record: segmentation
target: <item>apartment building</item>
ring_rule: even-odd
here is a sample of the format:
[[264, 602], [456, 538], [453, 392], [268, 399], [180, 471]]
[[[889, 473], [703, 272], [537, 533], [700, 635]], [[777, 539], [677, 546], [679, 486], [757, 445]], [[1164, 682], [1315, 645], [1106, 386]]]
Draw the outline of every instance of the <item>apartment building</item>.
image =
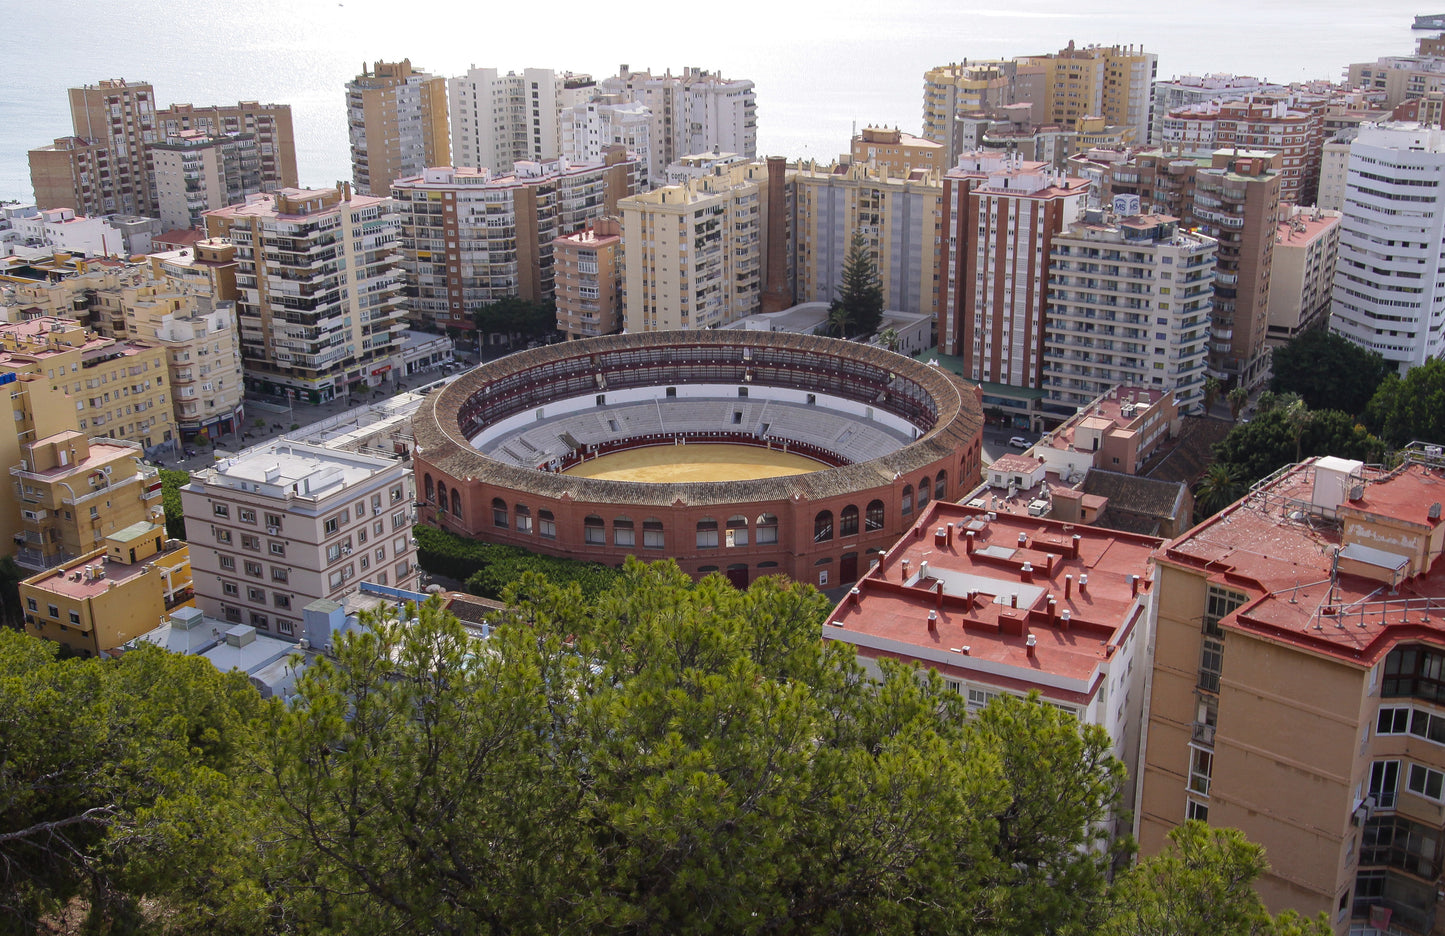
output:
[[1252, 387], [1267, 376], [1266, 338], [1273, 251], [1277, 233], [1280, 177], [1275, 165], [1280, 156], [1271, 152], [1223, 150], [1200, 158], [1173, 156], [1159, 150], [1146, 150], [1112, 167], [1104, 179], [1110, 198], [1122, 194], [1140, 196], [1141, 210], [1178, 217], [1182, 225], [1210, 237], [1217, 243], [1209, 364], [1210, 377]]
[[[88, 439], [84, 433], [69, 429], [35, 439], [37, 421], [26, 419], [16, 423], [24, 441], [17, 443], [18, 457], [9, 465], [16, 495], [5, 515], [18, 564], [31, 569], [45, 569], [106, 547], [107, 538], [141, 523], [163, 523], [159, 472], [141, 462], [144, 453], [139, 443], [103, 438]], [[39, 416], [42, 423], [50, 415], [32, 382], [28, 389], [30, 407], [19, 411], [26, 416]]]
[[260, 146], [253, 133], [236, 133], [214, 137], [203, 131], [188, 130], [170, 136], [150, 147], [158, 215], [167, 228], [201, 228], [203, 212], [246, 200], [247, 196], [263, 191], [260, 163]]
[[150, 254], [147, 258], [153, 276], [165, 278], [193, 295], [209, 297], [214, 303], [233, 301], [237, 298], [236, 285], [236, 246], [228, 241], [219, 239], [198, 239], [189, 246]]
[[1241, 100], [1258, 93], [1274, 93], [1288, 91], [1286, 86], [1267, 83], [1257, 78], [1226, 73], [1210, 73], [1200, 76], [1190, 75], [1178, 76], [1169, 81], [1158, 80], [1154, 81], [1154, 96], [1149, 145], [1162, 146], [1162, 124], [1170, 113], [1207, 103]]
[[624, 248], [625, 328], [628, 333], [714, 327], [760, 311], [771, 250], [786, 251], [786, 244], [773, 244], [769, 236], [769, 186], [766, 166], [755, 162], [729, 166], [723, 173], [633, 196], [620, 202]]
[[944, 162], [946, 146], [931, 139], [903, 132], [896, 128], [876, 127], [869, 126], [850, 140], [850, 162], [864, 163], [881, 170], [886, 170], [889, 175], [907, 177], [916, 170], [940, 175], [952, 165]]
[[0, 376], [30, 374], [44, 377], [52, 393], [67, 396], [79, 431], [90, 436], [135, 442], [147, 450], [161, 447], [176, 437], [164, 348], [150, 342], [101, 336], [73, 320], [51, 316], [42, 316], [16, 323], [0, 323]]
[[1346, 71], [1347, 85], [1352, 88], [1383, 92], [1382, 106], [1393, 107], [1411, 98], [1422, 98], [1431, 93], [1445, 91], [1445, 58], [1433, 55], [1384, 56], [1373, 62], [1349, 64]]
[[1137, 828], [1143, 854], [1159, 852], [1170, 829], [1191, 818], [1238, 829], [1268, 850], [1271, 867], [1255, 885], [1271, 910], [1327, 913], [1337, 934], [1428, 934], [1436, 931], [1442, 852], [1442, 785], [1445, 763], [1433, 722], [1441, 719], [1438, 669], [1445, 643], [1438, 617], [1442, 592], [1440, 556], [1445, 537], [1437, 505], [1445, 496], [1439, 448], [1408, 450], [1406, 463], [1388, 472], [1339, 458], [1318, 458], [1277, 471], [1247, 497], [1156, 552], [1157, 631]]
[[[562, 109], [561, 116], [561, 155], [574, 165], [600, 161], [609, 147], [620, 146], [639, 159], [639, 192], [661, 184], [667, 163], [655, 162], [663, 155], [652, 143], [652, 115], [646, 105], [613, 95]], [[668, 179], [668, 184], [674, 184], [675, 180]]]
[[1202, 411], [1212, 303], [1216, 244], [1211, 238], [1182, 231], [1176, 217], [1128, 213], [1136, 206], [1126, 198], [1116, 214], [1093, 210], [1053, 238], [1048, 273], [1049, 316], [1045, 324], [1043, 387], [1050, 393], [1045, 408], [1069, 413], [1119, 385], [1173, 392], [1178, 407], [1187, 411]]
[[163, 140], [193, 132], [212, 138], [243, 134], [252, 136], [256, 143], [261, 192], [299, 185], [295, 149], [295, 136], [290, 105], [281, 104], [264, 104], [254, 101], [241, 101], [234, 105], [214, 105], [172, 104], [156, 112], [156, 127], [158, 138]]
[[365, 581], [415, 591], [419, 573], [411, 530], [411, 506], [415, 497], [410, 472], [400, 460], [333, 450], [326, 447], [282, 440], [255, 447], [192, 475], [191, 482], [180, 490], [187, 518], [197, 606], [207, 615], [281, 636], [296, 636], [304, 607], [319, 599], [339, 600]]
[[1016, 101], [1015, 80], [1018, 66], [1011, 60], [966, 60], [929, 69], [924, 76], [923, 137], [944, 147], [944, 168], [953, 166], [960, 153], [972, 151], [977, 145], [961, 145], [956, 139], [956, 122], [960, 116], [994, 111]]
[[[900, 541], [884, 553], [829, 616], [822, 629], [824, 639], [853, 644], [864, 667], [876, 675], [880, 658], [889, 657], [936, 670], [947, 688], [966, 696], [969, 709], [980, 708], [997, 695], [1038, 692], [1044, 701], [1076, 716], [1081, 723], [1101, 726], [1112, 740], [1113, 754], [1129, 766], [1138, 763], [1152, 608], [1149, 574], [1150, 555], [1162, 539], [959, 505], [921, 493], [918, 519]], [[1132, 807], [1132, 794], [1122, 806]]]
[[72, 653], [87, 658], [109, 652], [162, 624], [170, 613], [183, 607], [195, 607], [188, 545], [183, 541], [166, 538], [163, 525], [144, 519], [106, 536], [102, 547], [20, 582], [19, 593], [24, 609], [25, 630], [29, 635], [58, 642]]
[[114, 196], [117, 172], [112, 169], [110, 148], [103, 142], [75, 136], [56, 138], [52, 144], [31, 149], [28, 154], [31, 181], [36, 205], [43, 209], [68, 209], [79, 215], [99, 217], [108, 212], [119, 210]]
[[939, 174], [920, 168], [900, 175], [870, 161], [828, 166], [801, 164], [791, 177], [794, 195], [796, 293], [799, 302], [829, 302], [839, 297], [845, 262], [855, 232], [863, 233], [879, 274], [886, 310], [932, 315], [936, 311], [937, 293], [935, 277], [938, 266], [940, 232], [939, 221], [943, 184]]
[[1022, 96], [1015, 99], [1029, 101], [1043, 107], [1038, 122], [1059, 124], [1072, 130], [1085, 117], [1103, 117], [1107, 124], [1124, 126], [1133, 132], [1128, 142], [1139, 144], [1147, 141], [1153, 98], [1153, 85], [1157, 71], [1157, 55], [1131, 46], [1107, 46], [1091, 45], [1079, 48], [1071, 40], [1067, 47], [1056, 53], [1020, 57], [1015, 60], [1019, 67], [1032, 66], [1043, 70], [1042, 97]]
[[471, 67], [466, 74], [449, 79], [448, 88], [451, 118], [451, 161], [427, 162], [425, 167], [450, 164], [460, 168], [488, 169], [500, 175], [511, 173], [516, 162], [548, 162], [564, 155], [581, 162], [600, 157], [600, 149], [590, 156], [577, 157], [564, 148], [563, 114], [589, 100], [596, 85], [589, 75], [535, 68], [500, 75], [497, 69]]
[[100, 202], [106, 211], [155, 217], [156, 204], [149, 176], [147, 147], [158, 141], [154, 90], [151, 84], [143, 82], [132, 83], [122, 79], [110, 79], [68, 90], [74, 136], [104, 146], [109, 151], [110, 187], [101, 191]]
[[448, 125], [446, 79], [413, 69], [409, 59], [393, 63], [378, 61], [346, 84], [347, 118], [352, 160], [353, 182], [358, 193], [365, 195], [386, 196], [394, 179], [416, 175], [427, 167], [451, 164]]
[[125, 250], [123, 234], [104, 218], [78, 215], [69, 208], [40, 209], [33, 205], [0, 207], [0, 255], [39, 258], [59, 252], [95, 257], [108, 257], [123, 254]]
[[1044, 164], [978, 151], [964, 156], [943, 178], [938, 311], [940, 347], [963, 358], [965, 378], [1027, 388], [1042, 388], [1045, 322], [1049, 313], [1047, 278], [1053, 239], [1082, 216], [1089, 185], [1085, 180], [1061, 175]]
[[1322, 327], [1328, 322], [1341, 228], [1341, 213], [1282, 205], [1273, 252], [1266, 341], [1273, 347], [1287, 342], [1311, 327]]
[[1445, 264], [1438, 247], [1445, 238], [1445, 211], [1441, 208], [1440, 175], [1445, 168], [1445, 136], [1439, 128], [1409, 122], [1362, 126], [1350, 148], [1330, 321], [1330, 330], [1370, 350], [1378, 351], [1402, 372], [1445, 354], [1445, 287], [1440, 283]]
[[1291, 204], [1310, 205], [1315, 203], [1318, 190], [1323, 133], [1320, 113], [1308, 107], [1291, 107], [1292, 99], [1259, 100], [1252, 96], [1242, 100], [1221, 102], [1209, 101], [1169, 112], [1159, 125], [1161, 149], [1187, 155], [1210, 155], [1219, 149], [1235, 148], [1279, 153], [1277, 164], [1280, 179], [1280, 200]]
[[416, 176], [398, 179], [392, 190], [399, 216], [403, 271], [410, 291], [409, 310], [413, 322], [469, 330], [475, 328], [473, 314], [480, 306], [514, 295], [537, 303], [554, 299], [556, 287], [554, 244], [556, 238], [578, 232], [602, 217], [617, 215], [619, 202], [637, 190], [638, 162], [619, 147], [610, 147], [601, 161], [575, 166], [561, 159], [543, 163], [520, 161], [506, 174], [465, 167], [433, 167]]
[[237, 304], [242, 358], [248, 387], [315, 403], [343, 396], [352, 388], [373, 387], [394, 379], [394, 362], [405, 326], [398, 221], [390, 200], [352, 193], [348, 182], [338, 188], [285, 190], [250, 196], [245, 203], [205, 214], [208, 237], [225, 239], [235, 245]]
[[756, 123], [756, 99], [753, 82], [745, 79], [725, 79], [721, 75], [694, 67], [686, 67], [681, 75], [674, 76], [670, 70], [659, 76], [647, 71], [633, 71], [624, 63], [617, 74], [598, 82], [598, 93], [647, 105], [653, 119], [651, 134], [653, 150], [648, 159], [648, 165], [666, 166], [682, 156], [715, 150], [738, 153], [750, 159], [757, 158]]
[[553, 243], [556, 290], [557, 328], [568, 340], [612, 334], [620, 330], [623, 322], [622, 281], [622, 226], [615, 217], [598, 220], [580, 232], [558, 237]]

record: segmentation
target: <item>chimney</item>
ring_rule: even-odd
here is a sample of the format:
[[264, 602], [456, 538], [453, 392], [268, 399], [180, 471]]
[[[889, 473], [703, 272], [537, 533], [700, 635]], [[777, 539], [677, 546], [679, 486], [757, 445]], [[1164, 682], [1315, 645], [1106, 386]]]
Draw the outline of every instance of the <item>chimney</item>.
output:
[[1046, 577], [1051, 578], [1054, 572], [1054, 567], [1056, 556], [1050, 553], [1051, 554], [1046, 554]]
[[946, 533], [944, 527], [938, 527], [935, 532], [935, 547], [942, 548], [948, 545], [949, 537]]
[[1018, 597], [1017, 593], [1010, 594], [1010, 607], [1016, 609], [1017, 609], [1018, 605]]
[[965, 548], [968, 555], [972, 555], [974, 553], [975, 545], [975, 534], [972, 530], [966, 532]]
[[1128, 579], [1131, 589], [1131, 597], [1137, 597], [1138, 593], [1138, 575], [1129, 574]]
[[1032, 566], [1030, 562], [1025, 561], [1021, 568], [1021, 581], [1028, 583], [1032, 582], [1033, 577], [1032, 572]]
[[1026, 647], [1027, 657], [1030, 659], [1036, 659], [1036, 637], [1032, 634], [1028, 634], [1026, 641]]
[[1018, 534], [1017, 544], [1019, 548], [1023, 548], [1027, 546], [1027, 535], [1023, 533]]
[[1086, 594], [1086, 588], [1088, 580], [1088, 576], [1087, 573], [1081, 573], [1079, 577], [1079, 587], [1081, 596]]
[[1071, 621], [1071, 610], [1065, 609], [1060, 614], [1059, 624], [1062, 629], [1066, 631], [1069, 629]]
[[850, 605], [855, 608], [860, 605], [861, 595], [859, 587], [854, 586], [850, 591], [848, 597], [850, 601]]
[[920, 581], [929, 577], [929, 568], [927, 560], [920, 561], [918, 574]]
[[954, 524], [950, 522], [946, 526], [946, 545], [951, 548], [953, 543], [954, 528]]
[[936, 610], [930, 610], [927, 617], [928, 631], [932, 634], [937, 634], [937, 625], [938, 615]]
[[1052, 595], [1048, 595], [1046, 606], [1047, 616], [1047, 622], [1052, 627], [1056, 619], [1056, 601]]
[[942, 580], [936, 582], [936, 606], [941, 609], [943, 607], [944, 597], [944, 584]]
[[910, 560], [906, 559], [903, 559], [900, 564], [901, 572], [901, 580], [906, 582], [907, 581], [910, 568]]
[[1065, 576], [1065, 592], [1064, 594], [1065, 600], [1069, 600], [1071, 596], [1073, 581], [1073, 576], [1071, 574]]
[[1079, 558], [1080, 552], [1081, 536], [1077, 534], [1072, 535], [1071, 558], [1075, 559]]

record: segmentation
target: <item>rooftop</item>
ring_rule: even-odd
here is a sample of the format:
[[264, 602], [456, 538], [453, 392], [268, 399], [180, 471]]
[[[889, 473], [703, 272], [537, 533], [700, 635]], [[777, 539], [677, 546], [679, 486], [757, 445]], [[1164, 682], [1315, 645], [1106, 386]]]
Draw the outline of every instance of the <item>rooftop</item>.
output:
[[918, 660], [947, 676], [978, 679], [1022, 690], [1038, 688], [1045, 697], [1076, 704], [1086, 703], [1097, 690], [1102, 665], [1145, 617], [1150, 554], [1162, 541], [1154, 538], [1024, 516], [1011, 516], [934, 500], [913, 526], [832, 612], [824, 629], [824, 638], [854, 643], [864, 655], [888, 655]]
[[339, 451], [321, 446], [280, 439], [248, 449], [220, 461], [213, 468], [196, 472], [188, 489], [202, 491], [205, 485], [217, 485], [272, 498], [301, 497], [319, 499], [339, 493], [347, 487], [364, 482], [379, 472], [396, 467], [398, 463], [391, 459]]
[[[92, 599], [115, 587], [134, 580], [148, 571], [154, 562], [163, 562], [166, 556], [187, 547], [183, 541], [167, 540], [163, 551], [148, 557], [145, 561], [129, 564], [107, 559], [104, 549], [95, 551], [26, 580], [26, 583], [58, 596], [78, 601]], [[165, 536], [160, 526], [149, 524], [157, 535]]]
[[1157, 555], [1158, 561], [1196, 570], [1214, 583], [1247, 593], [1249, 601], [1221, 623], [1227, 628], [1248, 632], [1260, 638], [1370, 666], [1402, 639], [1425, 639], [1445, 646], [1445, 566], [1440, 563], [1440, 503], [1445, 500], [1445, 461], [1436, 456], [1411, 460], [1391, 471], [1333, 458], [1319, 458], [1286, 467], [1259, 484], [1245, 498], [1164, 546]]

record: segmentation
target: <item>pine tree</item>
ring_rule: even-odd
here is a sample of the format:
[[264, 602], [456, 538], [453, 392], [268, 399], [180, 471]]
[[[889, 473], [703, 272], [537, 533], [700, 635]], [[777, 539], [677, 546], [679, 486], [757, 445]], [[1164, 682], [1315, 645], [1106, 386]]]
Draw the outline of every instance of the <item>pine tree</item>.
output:
[[846, 337], [868, 336], [874, 333], [881, 323], [884, 304], [882, 285], [877, 266], [867, 240], [861, 231], [855, 230], [845, 260], [837, 306], [844, 311], [847, 323]]

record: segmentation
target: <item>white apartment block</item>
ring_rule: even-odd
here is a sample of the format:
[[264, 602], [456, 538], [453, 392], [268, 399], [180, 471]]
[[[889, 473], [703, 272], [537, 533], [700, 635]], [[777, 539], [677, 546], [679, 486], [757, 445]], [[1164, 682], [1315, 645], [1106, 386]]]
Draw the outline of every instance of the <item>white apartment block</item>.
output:
[[1337, 138], [1325, 143], [1322, 149], [1320, 177], [1316, 206], [1322, 210], [1339, 212], [1343, 210], [1350, 150], [1350, 140], [1355, 136], [1355, 131], [1349, 131], [1349, 139]]
[[33, 258], [48, 256], [58, 251], [90, 257], [116, 256], [124, 252], [122, 233], [104, 218], [79, 216], [69, 208], [42, 210], [33, 205], [0, 206], [0, 255]]
[[694, 67], [685, 68], [682, 75], [654, 75], [649, 71], [634, 72], [624, 63], [617, 74], [598, 83], [599, 93], [620, 96], [646, 105], [653, 117], [652, 140], [654, 151], [650, 163], [666, 166], [685, 155], [717, 150], [742, 154], [750, 160], [757, 157], [756, 120], [756, 101], [753, 82], [745, 79], [731, 79]]
[[215, 137], [200, 131], [185, 131], [150, 147], [156, 199], [160, 218], [168, 229], [201, 229], [203, 212], [242, 201], [249, 195], [262, 192], [261, 153], [254, 133], [238, 133]]
[[710, 176], [678, 186], [669, 186], [622, 200], [625, 305], [624, 328], [630, 333], [664, 330], [713, 328], [760, 311], [766, 252], [767, 169], [761, 162], [731, 166], [723, 175]]
[[631, 101], [611, 102], [600, 100], [575, 105], [564, 109], [561, 114], [561, 155], [575, 165], [601, 161], [605, 149], [610, 146], [622, 146], [639, 159], [639, 187], [645, 191], [662, 178], [665, 164], [653, 164], [658, 155], [652, 144], [652, 115], [646, 105]]
[[187, 525], [197, 606], [208, 615], [286, 637], [298, 634], [304, 607], [319, 599], [338, 601], [365, 581], [415, 591], [419, 573], [410, 527], [414, 488], [410, 473], [400, 460], [331, 450], [325, 447], [281, 440], [248, 450], [196, 473], [180, 492]]
[[1170, 81], [1154, 81], [1153, 108], [1150, 127], [1149, 142], [1154, 145], [1161, 145], [1161, 123], [1170, 112], [1209, 102], [1219, 102], [1243, 99], [1254, 93], [1289, 91], [1286, 86], [1264, 83], [1258, 78], [1222, 73], [1212, 73], [1201, 76], [1180, 76]]
[[1180, 411], [1191, 411], [1202, 406], [1208, 351], [1216, 242], [1212, 238], [1180, 231], [1177, 218], [1159, 215], [1116, 215], [1094, 210], [1052, 239], [1049, 272], [1049, 313], [1045, 324], [1043, 386], [1051, 401], [1077, 407], [1085, 405], [1119, 385], [1173, 391]]
[[1440, 194], [1445, 171], [1445, 131], [1413, 123], [1363, 124], [1350, 150], [1330, 320], [1330, 329], [1367, 349], [1378, 351], [1402, 372], [1445, 354], [1445, 266], [1439, 247], [1445, 240], [1445, 211]]
[[236, 246], [237, 311], [248, 387], [318, 403], [344, 395], [352, 388], [377, 386], [394, 378], [402, 334], [405, 329], [398, 219], [391, 199], [352, 194], [349, 182], [339, 189], [282, 189], [275, 193], [250, 196], [245, 203], [205, 214], [209, 237], [230, 239]]
[[550, 161], [564, 154], [562, 144], [562, 113], [589, 100], [595, 87], [590, 76], [537, 68], [501, 75], [496, 68], [470, 68], [466, 74], [448, 80], [453, 163], [457, 167], [484, 168], [500, 174], [510, 173], [516, 161]]

